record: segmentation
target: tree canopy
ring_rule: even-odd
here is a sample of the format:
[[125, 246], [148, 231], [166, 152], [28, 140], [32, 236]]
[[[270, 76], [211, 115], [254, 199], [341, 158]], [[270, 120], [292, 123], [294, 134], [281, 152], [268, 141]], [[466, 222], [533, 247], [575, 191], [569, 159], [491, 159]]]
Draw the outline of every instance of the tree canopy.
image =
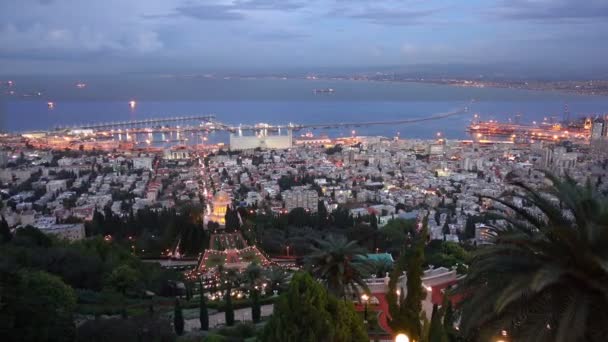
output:
[[9, 270], [1, 270], [0, 287], [2, 291], [0, 298], [0, 331], [7, 341], [73, 341], [75, 337], [75, 327], [73, 321], [73, 311], [76, 305], [76, 296], [73, 290], [58, 277], [42, 271], [20, 271], [16, 273]]
[[283, 294], [275, 305], [274, 313], [263, 330], [261, 340], [269, 342], [311, 342], [322, 341], [349, 342], [370, 341], [365, 331], [362, 319], [355, 311], [353, 305], [346, 301], [340, 300], [330, 294], [306, 272], [300, 272], [294, 275], [287, 292]]

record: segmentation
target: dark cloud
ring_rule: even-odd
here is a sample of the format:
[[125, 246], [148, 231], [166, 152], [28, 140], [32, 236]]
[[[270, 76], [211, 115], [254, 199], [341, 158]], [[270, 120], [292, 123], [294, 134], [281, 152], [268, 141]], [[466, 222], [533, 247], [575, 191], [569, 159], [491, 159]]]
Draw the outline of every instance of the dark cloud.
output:
[[189, 17], [200, 20], [243, 20], [245, 17], [242, 13], [238, 12], [236, 7], [231, 5], [193, 5], [189, 6], [175, 7], [175, 16], [182, 16]]
[[536, 0], [503, 0], [498, 6], [491, 11], [492, 14], [505, 19], [514, 20], [557, 21], [589, 20], [594, 19], [608, 18], [608, 1], [604, 0], [555, 0], [551, 1], [547, 0], [542, 1]]
[[362, 13], [352, 14], [348, 16], [355, 19], [361, 19], [369, 21], [375, 24], [396, 25], [411, 25], [420, 23], [422, 19], [427, 18], [438, 12], [438, 10], [405, 10], [383, 9], [374, 9]]
[[302, 1], [282, 0], [239, 0], [234, 3], [234, 7], [245, 10], [279, 10], [283, 11], [294, 10], [300, 9], [306, 5], [306, 3]]
[[411, 10], [399, 8], [366, 8], [354, 11], [344, 7], [342, 8], [335, 9], [329, 13], [329, 16], [336, 17], [340, 17], [363, 20], [371, 23], [383, 25], [412, 25], [422, 23], [422, 20], [432, 16], [440, 11], [437, 9], [429, 9]]

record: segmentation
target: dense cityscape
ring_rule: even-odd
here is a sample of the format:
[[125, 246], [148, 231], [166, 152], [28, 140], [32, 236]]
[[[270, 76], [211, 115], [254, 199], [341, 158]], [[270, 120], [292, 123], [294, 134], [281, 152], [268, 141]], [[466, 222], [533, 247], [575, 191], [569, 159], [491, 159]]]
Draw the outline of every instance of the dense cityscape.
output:
[[[230, 144], [174, 145], [163, 150], [132, 142], [92, 141], [93, 129], [1, 136], [3, 261], [17, 267], [37, 270], [13, 274], [26, 280], [33, 297], [40, 286], [61, 296], [31, 298], [22, 293], [13, 300], [34, 300], [44, 306], [15, 309], [15, 329], [33, 314], [53, 316], [44, 329], [32, 326], [28, 332], [35, 339], [60, 333], [81, 340], [116, 334], [126, 340], [151, 334], [163, 340], [176, 335], [193, 336], [237, 336], [287, 341], [303, 317], [295, 317], [290, 328], [276, 327], [277, 314], [288, 317], [304, 303], [286, 301], [285, 295], [299, 290], [296, 284], [318, 280], [322, 285], [318, 290], [345, 302], [340, 315], [329, 312], [336, 320], [353, 315], [343, 328], [354, 333], [343, 340], [388, 340], [400, 327], [401, 306], [417, 295], [417, 328], [408, 332], [418, 340], [438, 333], [450, 339], [460, 339], [459, 325], [470, 324], [465, 316], [467, 293], [461, 290], [476, 265], [475, 254], [488, 248], [517, 211], [527, 207], [520, 215], [549, 209], [534, 206], [536, 198], [518, 197], [518, 181], [524, 189], [544, 189], [548, 177], [568, 177], [566, 182], [591, 182], [594, 194], [608, 191], [604, 142], [607, 130], [604, 122], [598, 119], [584, 129], [584, 137], [574, 141], [566, 139], [447, 140], [439, 132], [433, 141], [355, 135], [345, 138], [258, 134], [246, 137], [231, 135]], [[498, 330], [483, 331], [507, 339], [512, 327], [505, 326]], [[57, 316], [47, 310], [61, 310], [66, 316]], [[325, 331], [309, 332], [319, 340]], [[489, 219], [506, 210], [508, 217]], [[415, 282], [406, 275], [418, 271]], [[300, 271], [309, 270], [313, 278]]]
[[0, 342], [602, 342], [608, 339], [608, 48], [608, 5], [601, 1], [543, 0], [342, 1], [338, 0], [107, 0], [102, 1], [10, 0], [0, 2]]

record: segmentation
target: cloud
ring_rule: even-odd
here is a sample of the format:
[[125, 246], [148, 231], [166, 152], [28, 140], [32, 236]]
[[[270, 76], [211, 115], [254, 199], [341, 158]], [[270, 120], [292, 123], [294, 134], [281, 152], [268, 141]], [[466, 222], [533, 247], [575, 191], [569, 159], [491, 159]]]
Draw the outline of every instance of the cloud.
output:
[[158, 32], [150, 31], [141, 31], [134, 34], [129, 35], [123, 47], [130, 49], [132, 48], [139, 53], [143, 53], [155, 51], [162, 49], [164, 46], [163, 42], [159, 38]]
[[305, 6], [304, 2], [291, 0], [237, 0], [229, 3], [199, 4], [192, 4], [176, 7], [172, 13], [157, 15], [145, 15], [144, 18], [163, 18], [178, 17], [182, 16], [204, 21], [220, 21], [224, 20], [228, 21], [241, 20], [248, 18], [245, 14], [248, 11], [257, 11], [261, 10], [278, 11], [291, 11], [299, 9]]
[[400, 49], [400, 53], [405, 56], [411, 56], [415, 55], [419, 53], [419, 49], [416, 45], [406, 43], [402, 45]]
[[296, 10], [305, 7], [306, 3], [302, 1], [284, 0], [239, 0], [234, 2], [234, 7], [239, 9], [246, 10], [272, 10], [283, 11]]
[[436, 8], [416, 8], [420, 5], [415, 6], [411, 4], [378, 1], [372, 6], [368, 5], [369, 3], [362, 2], [356, 3], [360, 6], [353, 6], [352, 4], [340, 5], [331, 10], [328, 14], [331, 17], [335, 17], [361, 20], [380, 25], [411, 25], [423, 23], [423, 19], [428, 18], [442, 11]]
[[422, 19], [430, 16], [436, 13], [438, 10], [401, 10], [379, 9], [374, 9], [368, 11], [349, 15], [350, 18], [367, 20], [368, 21], [377, 24], [402, 25], [410, 25], [420, 23]]
[[175, 7], [175, 13], [167, 16], [182, 16], [189, 17], [200, 20], [240, 20], [246, 18], [242, 13], [238, 12], [236, 7], [232, 5], [191, 5], [189, 6]]
[[384, 50], [382, 47], [378, 46], [374, 46], [370, 47], [370, 52], [371, 56], [376, 57], [380, 57], [384, 54]]
[[96, 55], [146, 53], [161, 49], [163, 45], [156, 32], [139, 30], [112, 33], [104, 32], [84, 26], [76, 28], [53, 27], [37, 23], [21, 29], [11, 24], [0, 26], [0, 46], [5, 47], [2, 51], [3, 56], [13, 56], [17, 58], [44, 59], [60, 59], [89, 58]]
[[602, 19], [608, 17], [608, 1], [604, 0], [502, 0], [499, 5], [489, 11], [493, 15], [504, 19], [513, 20], [554, 21], [571, 21], [595, 19]]
[[298, 40], [310, 37], [310, 35], [305, 33], [288, 31], [268, 31], [270, 32], [265, 32], [249, 35], [253, 38], [266, 41], [283, 41]]
[[417, 44], [405, 43], [400, 46], [399, 53], [406, 60], [411, 60], [431, 62], [437, 62], [447, 58], [452, 61], [461, 61], [463, 56], [457, 51], [459, 49], [454, 49], [442, 44]]

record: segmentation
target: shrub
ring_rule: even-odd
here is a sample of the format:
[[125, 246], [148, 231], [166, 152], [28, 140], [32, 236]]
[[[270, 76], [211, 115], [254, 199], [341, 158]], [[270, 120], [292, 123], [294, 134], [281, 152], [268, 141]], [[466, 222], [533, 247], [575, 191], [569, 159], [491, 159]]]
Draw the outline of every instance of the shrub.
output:
[[250, 323], [240, 323], [232, 327], [225, 327], [221, 328], [218, 332], [221, 336], [230, 337], [245, 338], [254, 337], [256, 333], [256, 329], [254, 325]]

